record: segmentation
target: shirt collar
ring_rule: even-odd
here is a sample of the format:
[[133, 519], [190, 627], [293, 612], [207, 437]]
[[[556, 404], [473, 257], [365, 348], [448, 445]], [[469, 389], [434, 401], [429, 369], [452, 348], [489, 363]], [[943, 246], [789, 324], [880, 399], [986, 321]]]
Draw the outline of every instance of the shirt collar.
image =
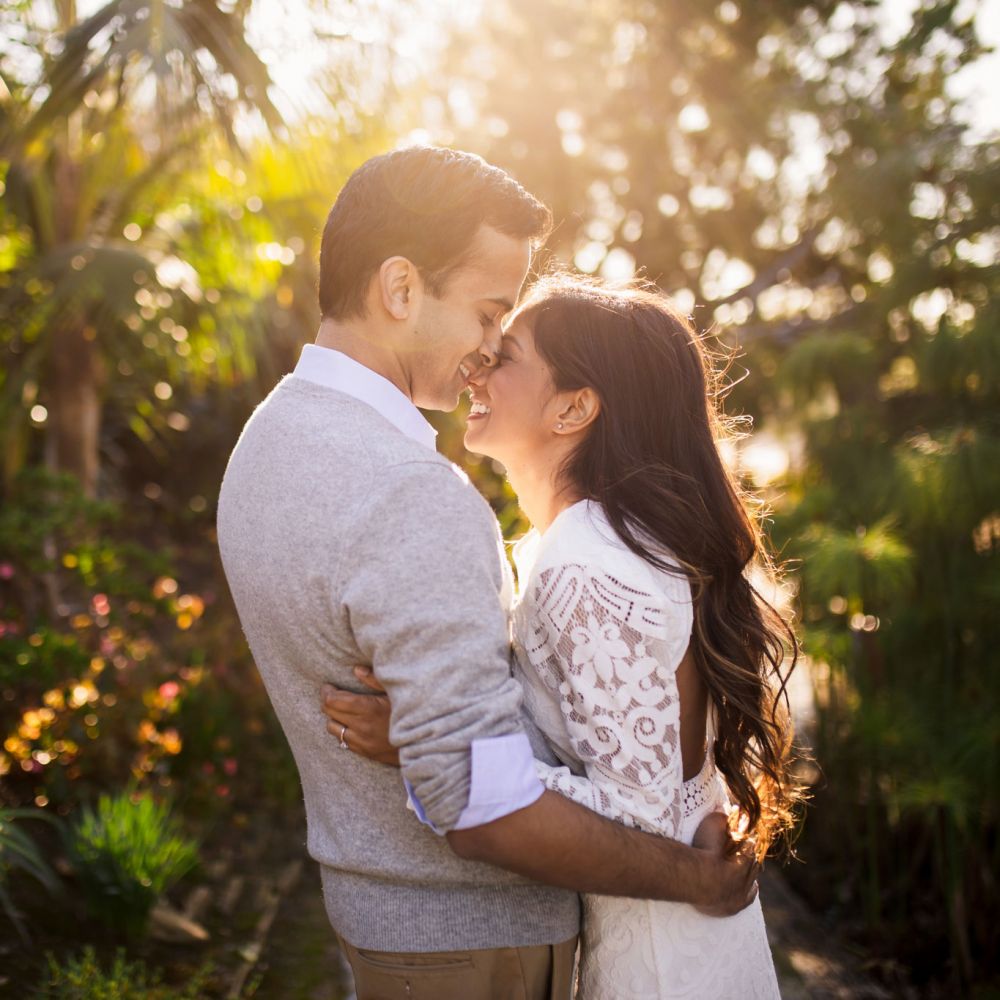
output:
[[407, 396], [390, 381], [341, 352], [313, 344], [305, 344], [294, 372], [295, 376], [322, 386], [340, 391], [370, 406], [405, 435], [432, 450], [436, 448], [436, 431]]

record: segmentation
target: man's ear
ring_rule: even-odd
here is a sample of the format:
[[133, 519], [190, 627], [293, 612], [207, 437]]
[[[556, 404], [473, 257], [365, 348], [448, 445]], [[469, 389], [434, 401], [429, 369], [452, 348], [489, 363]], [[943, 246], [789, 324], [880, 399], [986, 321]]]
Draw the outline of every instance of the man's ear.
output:
[[590, 387], [586, 387], [563, 394], [563, 399], [558, 410], [554, 430], [558, 434], [568, 434], [577, 433], [589, 427], [601, 412], [601, 401], [596, 391]]
[[393, 319], [406, 320], [416, 313], [422, 291], [422, 283], [416, 267], [410, 260], [401, 256], [387, 258], [381, 265], [377, 276], [379, 300], [386, 311]]

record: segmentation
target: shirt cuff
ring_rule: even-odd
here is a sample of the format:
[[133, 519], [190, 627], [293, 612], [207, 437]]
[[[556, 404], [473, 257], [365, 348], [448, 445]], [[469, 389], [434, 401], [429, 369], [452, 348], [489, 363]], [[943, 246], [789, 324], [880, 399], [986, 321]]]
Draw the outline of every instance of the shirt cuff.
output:
[[427, 816], [411, 783], [404, 776], [403, 781], [407, 794], [407, 808], [414, 813], [419, 821], [430, 828], [433, 832], [439, 835], [443, 835], [444, 831], [440, 830]]
[[[520, 732], [502, 736], [473, 740], [470, 747], [471, 759], [471, 775], [469, 799], [453, 828], [457, 830], [483, 825], [531, 805], [540, 798], [545, 789], [537, 773], [532, 749], [526, 733]], [[419, 820], [439, 835], [443, 833], [427, 817], [411, 784], [404, 778], [408, 799], [407, 805], [416, 815]]]
[[457, 820], [454, 829], [464, 829], [485, 824], [533, 804], [544, 793], [544, 786], [537, 774], [533, 752], [526, 733], [520, 732], [502, 736], [474, 740], [471, 745], [471, 780], [468, 804]]

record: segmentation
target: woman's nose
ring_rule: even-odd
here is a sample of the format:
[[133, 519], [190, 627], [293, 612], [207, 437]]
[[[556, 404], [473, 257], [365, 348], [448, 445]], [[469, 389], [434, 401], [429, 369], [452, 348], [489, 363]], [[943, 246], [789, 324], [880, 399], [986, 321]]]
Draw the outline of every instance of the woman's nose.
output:
[[495, 343], [485, 337], [480, 346], [478, 353], [480, 361], [480, 367], [490, 369], [496, 366], [500, 347], [499, 340]]

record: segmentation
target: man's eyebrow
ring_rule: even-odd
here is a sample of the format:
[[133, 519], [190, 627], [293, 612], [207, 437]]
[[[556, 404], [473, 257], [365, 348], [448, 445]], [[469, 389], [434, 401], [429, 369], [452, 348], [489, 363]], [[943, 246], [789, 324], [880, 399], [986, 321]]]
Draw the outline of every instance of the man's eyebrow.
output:
[[492, 303], [493, 303], [502, 309], [505, 313], [513, 310], [514, 306], [512, 302], [508, 299], [503, 297], [496, 298], [494, 297], [490, 297], [485, 300]]

